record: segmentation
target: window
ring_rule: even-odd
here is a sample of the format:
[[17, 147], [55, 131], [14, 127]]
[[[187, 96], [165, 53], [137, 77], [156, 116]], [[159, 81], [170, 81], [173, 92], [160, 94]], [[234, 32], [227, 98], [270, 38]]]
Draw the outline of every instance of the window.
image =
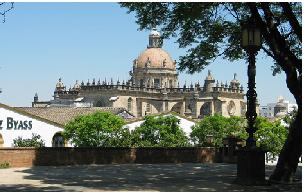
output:
[[207, 102], [203, 104], [200, 110], [200, 117], [203, 118], [203, 117], [212, 115], [211, 106], [211, 102]]
[[171, 80], [169, 80], [169, 87], [172, 88], [173, 86], [173, 81]]
[[147, 103], [146, 108], [146, 112], [150, 112], [151, 111], [151, 107], [149, 103]]
[[128, 105], [127, 109], [130, 113], [132, 110], [132, 99], [130, 96], [128, 100]]
[[61, 133], [56, 133], [53, 137], [52, 143], [52, 147], [65, 147], [65, 142], [64, 138]]
[[142, 79], [140, 79], [140, 87], [143, 87], [144, 85], [144, 80]]
[[154, 79], [154, 86], [155, 88], [159, 88], [160, 86], [160, 79]]
[[228, 104], [227, 109], [229, 115], [231, 116], [235, 114], [236, 108], [235, 103], [232, 101], [231, 100]]

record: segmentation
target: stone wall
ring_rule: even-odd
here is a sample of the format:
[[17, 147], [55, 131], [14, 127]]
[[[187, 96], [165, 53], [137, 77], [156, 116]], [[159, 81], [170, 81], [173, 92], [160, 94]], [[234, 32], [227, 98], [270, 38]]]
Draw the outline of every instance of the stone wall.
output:
[[8, 162], [11, 167], [20, 167], [43, 166], [73, 165], [90, 164], [108, 164], [115, 163], [119, 164], [132, 163], [206, 163], [213, 163], [219, 161], [219, 156], [214, 148], [140, 148], [72, 148], [65, 147], [61, 148], [0, 148], [0, 163]]

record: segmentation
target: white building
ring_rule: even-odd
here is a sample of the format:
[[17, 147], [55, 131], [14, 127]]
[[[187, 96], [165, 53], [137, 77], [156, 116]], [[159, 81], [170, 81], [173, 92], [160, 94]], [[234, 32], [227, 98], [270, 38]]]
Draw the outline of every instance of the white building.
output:
[[267, 118], [282, 117], [293, 111], [293, 110], [298, 108], [297, 104], [290, 103], [289, 101], [283, 100], [285, 99], [281, 96], [279, 96], [277, 102], [275, 103], [269, 103], [265, 106], [260, 106], [260, 116], [267, 117]]
[[[45, 144], [46, 147], [52, 147], [73, 146], [65, 141], [61, 133], [63, 131], [66, 124], [77, 116], [90, 114], [99, 111], [107, 111], [126, 119], [126, 126], [131, 131], [140, 126], [144, 121], [144, 117], [136, 118], [126, 110], [122, 108], [100, 107], [73, 107], [75, 108], [67, 107], [42, 107], [38, 108], [28, 107], [10, 107], [0, 103], [0, 147], [13, 147], [13, 141], [19, 137], [26, 139], [32, 138], [33, 133], [34, 134], [40, 135]], [[195, 125], [196, 121], [176, 113], [168, 111], [157, 115], [173, 115], [180, 120], [179, 125], [188, 137], [189, 137], [192, 130], [191, 127]]]
[[27, 139], [32, 138], [32, 135], [35, 134], [40, 135], [42, 140], [44, 141], [46, 147], [54, 147], [71, 146], [71, 144], [67, 143], [64, 139], [61, 133], [63, 131], [66, 124], [77, 116], [81, 115], [85, 115], [93, 113], [97, 111], [107, 111], [119, 116], [127, 120], [135, 117], [123, 108], [99, 107], [73, 107], [42, 107], [38, 108], [26, 107], [10, 107], [6, 105], [0, 103], [0, 147], [13, 147], [13, 141], [19, 137], [23, 139]]
[[14, 139], [21, 137], [25, 139], [31, 138], [33, 134], [37, 134], [41, 136], [41, 138], [44, 142], [46, 147], [59, 146], [65, 146], [64, 141], [61, 133], [63, 130], [63, 125], [57, 123], [37, 116], [35, 116], [26, 112], [0, 103], [0, 147], [12, 147]]

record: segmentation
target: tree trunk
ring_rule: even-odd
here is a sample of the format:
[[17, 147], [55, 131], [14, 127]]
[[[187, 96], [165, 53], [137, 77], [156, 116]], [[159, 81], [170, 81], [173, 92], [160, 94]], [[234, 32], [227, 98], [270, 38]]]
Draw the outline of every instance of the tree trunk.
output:
[[275, 169], [273, 173], [270, 177], [270, 181], [277, 182], [285, 182], [289, 183], [293, 181], [293, 178], [296, 171], [298, 165], [299, 159], [302, 153], [302, 109], [300, 105], [298, 108], [298, 112], [295, 120], [291, 125], [289, 129], [289, 133], [286, 141], [283, 147], [279, 156], [279, 159]]
[[[302, 153], [302, 74], [301, 76], [302, 68], [302, 60], [297, 58], [290, 48], [287, 43], [273, 23], [274, 14], [271, 11], [269, 3], [261, 3], [260, 5], [263, 11], [265, 21], [263, 20], [257, 7], [257, 3], [248, 3], [248, 5], [253, 16], [254, 16], [262, 30], [262, 33], [265, 40], [273, 54], [273, 57], [281, 67], [286, 74], [286, 83], [288, 88], [295, 98], [298, 106], [298, 112], [295, 121], [290, 125], [289, 129], [289, 133], [284, 145], [280, 153], [278, 162], [274, 171], [270, 178], [271, 181], [282, 182], [291, 182], [296, 171], [299, 160]], [[284, 11], [288, 12], [288, 9]]]

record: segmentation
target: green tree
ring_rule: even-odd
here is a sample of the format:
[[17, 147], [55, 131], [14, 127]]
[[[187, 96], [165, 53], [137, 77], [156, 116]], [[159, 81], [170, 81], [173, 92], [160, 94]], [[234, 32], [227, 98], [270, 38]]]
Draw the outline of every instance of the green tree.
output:
[[228, 135], [237, 137], [244, 140], [248, 138], [248, 135], [245, 129], [247, 125], [247, 120], [243, 117], [236, 116], [232, 116], [227, 119], [227, 131]]
[[257, 145], [261, 147], [269, 152], [274, 156], [275, 156], [279, 155], [280, 151], [282, 148], [287, 137], [288, 133], [288, 129], [282, 125], [281, 124], [281, 120], [277, 120], [273, 122], [270, 122], [270, 121], [263, 117], [257, 117], [255, 124], [255, 125], [258, 129], [256, 133], [255, 132], [255, 137], [257, 140]]
[[130, 134], [128, 129], [122, 127], [125, 123], [123, 119], [108, 112], [97, 112], [89, 115], [79, 116], [77, 117], [66, 125], [63, 134], [64, 138], [71, 140], [72, 144], [73, 144], [77, 147], [120, 147], [124, 146], [125, 147], [130, 146]]
[[19, 136], [19, 137], [13, 140], [13, 146], [16, 147], [43, 147], [45, 146], [45, 142], [41, 139], [41, 136], [36, 134], [32, 134], [32, 138], [24, 139], [23, 138]]
[[[215, 115], [213, 116], [208, 116], [203, 119], [194, 126], [190, 135], [192, 140], [196, 145], [201, 146], [208, 146], [208, 135], [213, 136], [213, 146], [217, 147], [221, 147], [223, 139], [227, 137], [232, 136], [245, 140], [247, 139], [248, 135], [245, 129], [247, 125], [246, 120], [242, 117], [233, 116], [228, 118], [220, 115]], [[271, 123], [267, 118], [257, 116], [255, 125], [258, 129], [254, 135], [257, 141], [257, 145], [273, 155], [273, 156], [277, 156], [282, 148], [287, 137], [288, 133], [288, 129], [281, 125], [280, 119]]]
[[132, 141], [133, 146], [138, 147], [182, 147], [190, 145], [187, 137], [183, 131], [178, 125], [180, 121], [179, 119], [172, 115], [166, 116], [146, 116], [143, 123], [132, 132]]
[[288, 125], [289, 126], [294, 122], [297, 115], [297, 111], [298, 111], [297, 109], [293, 109], [292, 111], [285, 116], [283, 118], [284, 123]]
[[177, 2], [173, 3], [121, 3], [121, 6], [128, 8], [128, 12], [135, 12], [139, 29], [148, 29], [155, 26], [160, 26], [163, 33], [163, 38], [177, 37], [177, 42], [181, 48], [189, 48], [186, 56], [181, 56], [178, 63], [180, 70], [186, 70], [191, 73], [198, 72], [202, 70], [216, 58], [222, 57], [232, 61], [234, 60], [248, 58], [240, 46], [241, 33], [240, 26], [240, 22], [250, 15], [255, 19], [260, 27], [263, 38], [262, 52], [274, 60], [274, 64], [271, 66], [273, 70], [273, 75], [280, 72], [284, 72], [286, 76], [286, 83], [288, 88], [296, 100], [299, 109], [295, 121], [290, 126], [288, 137], [280, 155], [276, 168], [271, 176], [271, 180], [280, 181], [290, 181], [296, 170], [299, 158], [302, 153], [302, 44], [302, 4], [299, 2], [291, 2], [271, 3], [267, 2], [259, 3], [255, 2], [241, 3], [228, 3], [218, 2], [198, 3]]
[[[246, 133], [244, 129], [246, 125], [246, 123], [244, 119], [240, 117], [232, 117], [228, 118], [221, 115], [215, 115], [213, 116], [207, 116], [195, 125], [194, 126], [190, 135], [191, 139], [191, 141], [193, 141], [195, 145], [200, 146], [208, 146], [212, 145], [216, 147], [221, 147], [222, 145], [223, 139], [229, 136], [232, 136], [244, 139], [246, 138]], [[212, 136], [213, 140], [212, 144], [209, 144], [208, 139], [208, 135]]]

